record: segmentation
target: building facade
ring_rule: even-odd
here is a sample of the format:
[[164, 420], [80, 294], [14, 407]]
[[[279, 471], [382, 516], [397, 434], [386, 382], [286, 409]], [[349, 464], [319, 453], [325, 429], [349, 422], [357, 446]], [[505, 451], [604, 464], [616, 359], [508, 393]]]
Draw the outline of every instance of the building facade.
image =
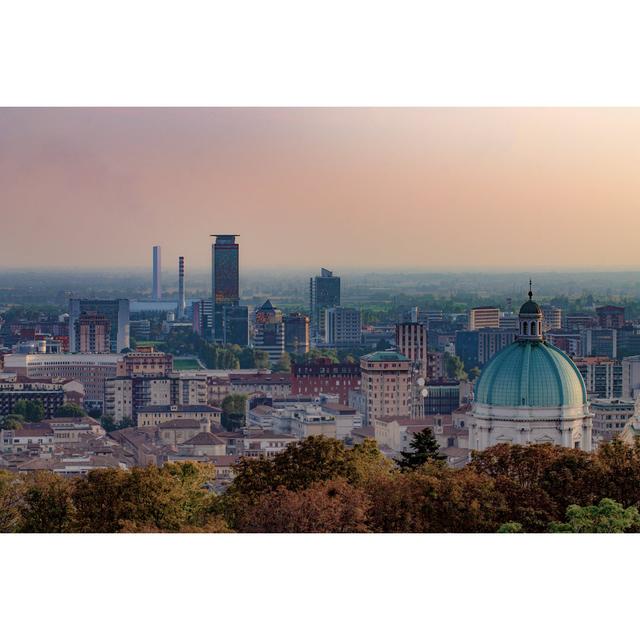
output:
[[407, 357], [395, 351], [380, 351], [360, 357], [361, 381], [361, 390], [364, 397], [365, 412], [365, 424], [370, 427], [376, 418], [384, 416], [409, 416], [411, 408], [411, 363]]
[[349, 404], [349, 390], [359, 390], [361, 386], [361, 372], [359, 363], [335, 363], [327, 358], [319, 358], [312, 361], [299, 364], [293, 363], [291, 373], [291, 394], [295, 396], [305, 396], [316, 398], [323, 394], [337, 395], [341, 404], [345, 405]]
[[333, 307], [339, 307], [341, 303], [341, 282], [339, 277], [333, 275], [332, 271], [322, 268], [319, 276], [315, 276], [310, 279], [310, 305], [311, 337], [312, 343], [316, 344], [323, 339], [325, 332], [325, 309]]
[[500, 311], [498, 308], [488, 307], [480, 307], [472, 308], [469, 313], [468, 329], [472, 331], [475, 330], [487, 328], [500, 328]]
[[215, 341], [222, 342], [224, 338], [223, 323], [223, 311], [225, 306], [239, 306], [239, 246], [236, 242], [236, 235], [215, 235], [216, 240], [212, 247], [212, 290], [213, 312], [213, 336]]
[[326, 345], [337, 348], [360, 345], [362, 337], [361, 316], [360, 311], [354, 308], [336, 307], [325, 308], [324, 335], [324, 341]]
[[282, 312], [273, 306], [268, 299], [262, 306], [257, 309], [255, 313], [254, 332], [254, 346], [256, 350], [264, 351], [268, 354], [270, 364], [276, 364], [285, 352], [285, 331]]
[[69, 350], [75, 353], [80, 352], [80, 336], [77, 332], [78, 322], [83, 314], [98, 314], [109, 321], [109, 351], [113, 353], [119, 353], [130, 346], [129, 307], [129, 300], [123, 299], [106, 300], [90, 299], [69, 299]]
[[285, 350], [289, 353], [297, 355], [302, 355], [308, 352], [310, 348], [310, 320], [308, 316], [300, 313], [291, 313], [284, 316], [285, 346]]

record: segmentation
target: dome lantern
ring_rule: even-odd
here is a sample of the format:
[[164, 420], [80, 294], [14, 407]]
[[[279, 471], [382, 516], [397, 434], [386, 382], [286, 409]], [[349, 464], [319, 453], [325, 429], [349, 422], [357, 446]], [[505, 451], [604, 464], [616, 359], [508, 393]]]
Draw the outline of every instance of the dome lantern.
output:
[[529, 300], [524, 303], [521, 308], [519, 314], [519, 331], [518, 340], [535, 341], [543, 341], [542, 330], [542, 312], [538, 304], [533, 301], [532, 284], [531, 279], [529, 283], [530, 287], [528, 294]]

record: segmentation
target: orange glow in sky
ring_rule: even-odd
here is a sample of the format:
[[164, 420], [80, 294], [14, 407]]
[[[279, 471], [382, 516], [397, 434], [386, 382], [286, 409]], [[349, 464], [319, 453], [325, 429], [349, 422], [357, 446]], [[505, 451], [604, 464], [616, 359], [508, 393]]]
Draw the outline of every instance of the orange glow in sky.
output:
[[239, 233], [243, 267], [340, 267], [440, 269], [495, 268], [640, 268], [640, 109], [0, 109], [0, 266], [148, 267], [153, 244], [162, 244], [165, 265], [185, 254], [189, 268], [209, 265], [209, 233]]

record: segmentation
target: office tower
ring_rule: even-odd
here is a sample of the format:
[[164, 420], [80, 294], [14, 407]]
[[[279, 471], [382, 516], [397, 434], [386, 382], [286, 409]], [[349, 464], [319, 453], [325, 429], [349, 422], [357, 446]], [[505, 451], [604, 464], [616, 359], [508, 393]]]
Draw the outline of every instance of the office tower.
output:
[[119, 353], [124, 349], [129, 347], [129, 300], [125, 299], [102, 300], [84, 299], [69, 299], [69, 348], [71, 352], [80, 352], [80, 337], [77, 331], [78, 321], [83, 313], [92, 313], [101, 315], [109, 321], [109, 352]]
[[153, 246], [153, 271], [152, 294], [153, 300], [160, 300], [162, 295], [161, 278], [161, 246]]
[[212, 235], [217, 239], [212, 246], [212, 291], [213, 313], [213, 339], [218, 342], [223, 342], [223, 310], [225, 306], [237, 306], [239, 302], [239, 246], [235, 240], [237, 235]]
[[476, 367], [483, 367], [486, 362], [498, 352], [516, 340], [518, 329], [482, 329], [477, 331], [458, 331], [455, 335], [455, 353], [462, 361], [467, 372]]
[[620, 361], [605, 357], [583, 357], [572, 359], [575, 365], [582, 375], [589, 398], [619, 398], [623, 396], [623, 365]]
[[414, 322], [405, 322], [396, 325], [395, 340], [396, 350], [406, 356], [412, 363], [417, 364], [420, 376], [427, 379], [428, 363], [428, 340], [427, 329], [422, 323]]
[[625, 323], [625, 307], [608, 305], [595, 308], [598, 318], [598, 323], [600, 328], [615, 329], [619, 329], [623, 327]]
[[325, 309], [325, 327], [324, 342], [328, 345], [335, 347], [357, 346], [361, 344], [362, 339], [361, 320], [361, 315], [359, 310], [351, 308], [339, 307], [332, 307]]
[[76, 351], [80, 353], [110, 353], [110, 322], [106, 317], [98, 313], [89, 311], [81, 313], [79, 318], [75, 321], [76, 341]]
[[498, 308], [490, 307], [479, 307], [475, 308], [472, 308], [469, 312], [468, 330], [475, 330], [483, 328], [500, 328], [500, 311]]
[[213, 303], [211, 299], [201, 299], [192, 303], [192, 328], [193, 332], [207, 339], [212, 338], [213, 324]]
[[617, 356], [617, 333], [616, 329], [589, 328], [581, 332], [582, 338], [582, 355], [587, 356], [602, 356], [615, 359]]
[[255, 312], [254, 337], [254, 345], [255, 349], [267, 352], [269, 356], [269, 360], [271, 364], [276, 364], [284, 352], [284, 324], [281, 310], [273, 307], [269, 299]]
[[177, 316], [179, 320], [184, 319], [186, 311], [185, 289], [184, 284], [184, 257], [180, 255], [178, 265], [178, 297]]
[[285, 333], [285, 347], [286, 351], [293, 354], [300, 355], [308, 352], [310, 345], [310, 321], [308, 316], [300, 313], [291, 313], [284, 317]]
[[224, 344], [234, 344], [245, 347], [249, 344], [249, 314], [247, 306], [225, 306], [223, 309], [223, 338], [222, 340]]
[[310, 304], [311, 326], [311, 337], [313, 342], [316, 343], [324, 338], [325, 330], [325, 309], [340, 306], [340, 278], [336, 276], [329, 270], [322, 268], [320, 276], [315, 276], [310, 279]]

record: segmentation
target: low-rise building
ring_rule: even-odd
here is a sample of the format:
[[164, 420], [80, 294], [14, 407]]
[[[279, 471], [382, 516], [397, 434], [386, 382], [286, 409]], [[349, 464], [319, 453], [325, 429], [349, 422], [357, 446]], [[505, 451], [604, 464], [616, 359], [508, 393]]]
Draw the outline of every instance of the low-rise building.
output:
[[138, 427], [142, 427], [157, 426], [171, 420], [177, 420], [188, 419], [203, 422], [207, 425], [207, 430], [211, 430], [212, 426], [220, 424], [222, 411], [221, 409], [207, 405], [149, 405], [141, 408], [138, 412]]
[[242, 439], [242, 448], [241, 455], [248, 457], [272, 457], [284, 451], [288, 445], [296, 440], [294, 436], [266, 430], [247, 434]]

